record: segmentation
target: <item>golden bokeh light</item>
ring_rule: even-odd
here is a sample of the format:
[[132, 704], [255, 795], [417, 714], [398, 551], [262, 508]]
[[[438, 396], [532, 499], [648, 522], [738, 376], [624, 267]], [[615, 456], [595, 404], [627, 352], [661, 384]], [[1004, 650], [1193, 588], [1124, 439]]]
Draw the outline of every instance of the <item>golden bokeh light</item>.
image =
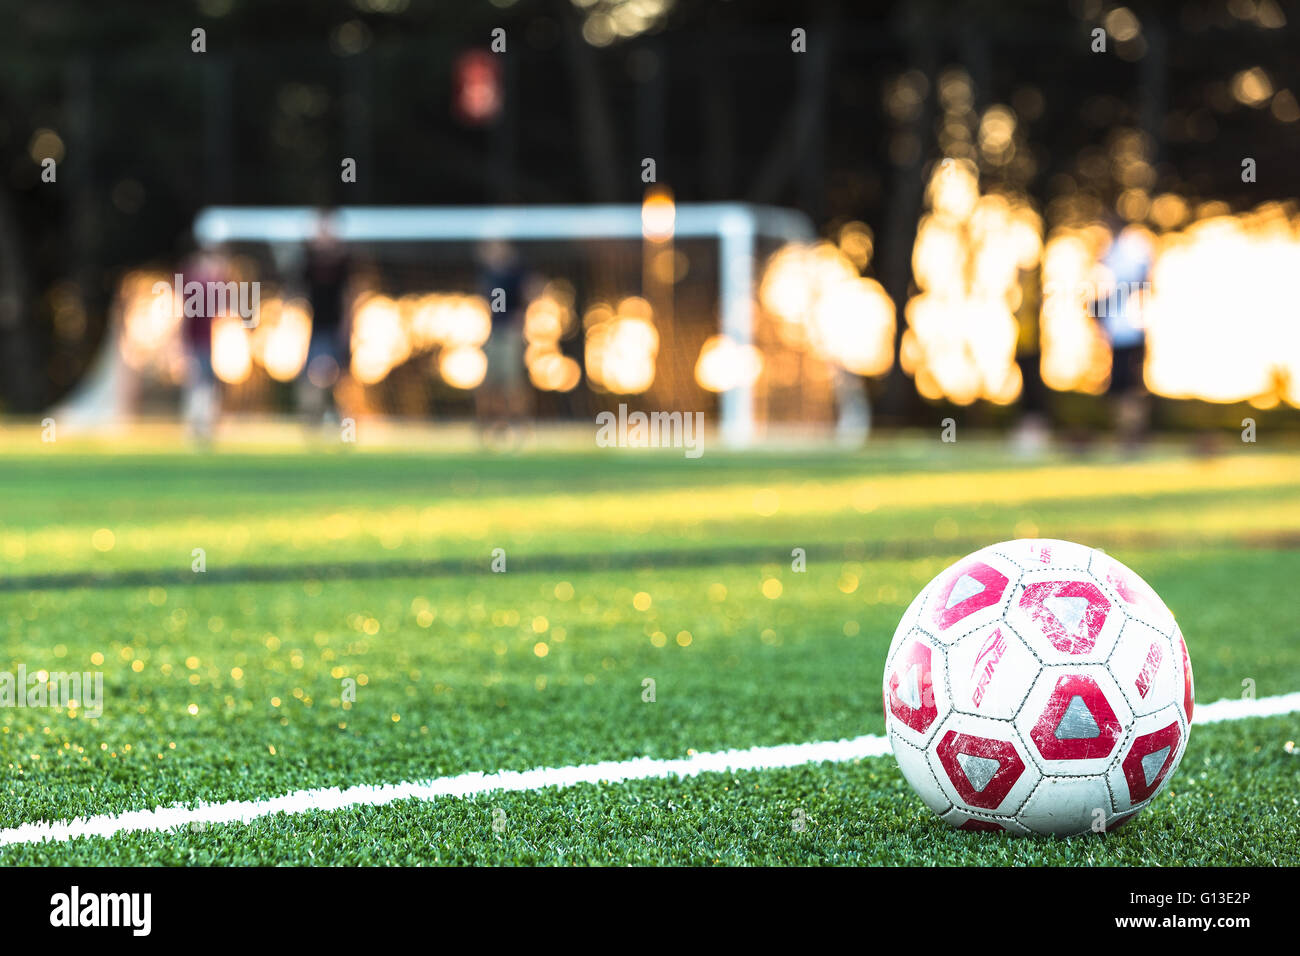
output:
[[914, 376], [921, 395], [932, 400], [946, 399], [965, 406], [981, 398], [1004, 405], [1018, 398], [1023, 382], [1014, 359], [1019, 328], [1014, 312], [1021, 306], [1020, 273], [1036, 268], [1042, 253], [1040, 217], [1022, 198], [995, 193], [981, 194], [975, 165], [967, 160], [946, 159], [935, 168], [927, 189], [929, 212], [922, 218], [913, 251], [913, 272], [919, 292], [908, 301], [905, 312], [907, 324], [899, 357], [905, 371]]
[[1231, 86], [1233, 97], [1241, 104], [1258, 109], [1267, 105], [1273, 96], [1274, 90], [1271, 79], [1262, 68], [1254, 67], [1237, 73], [1233, 78]]
[[695, 379], [702, 388], [714, 392], [724, 392], [738, 387], [753, 385], [762, 371], [763, 361], [761, 352], [752, 345], [740, 345], [726, 335], [713, 335], [703, 344], [695, 366]]
[[577, 362], [571, 358], [554, 351], [546, 351], [531, 358], [527, 363], [530, 380], [534, 386], [544, 391], [570, 392], [581, 382], [581, 370]]
[[475, 388], [483, 382], [488, 368], [488, 361], [484, 351], [476, 346], [457, 346], [441, 350], [438, 360], [438, 370], [443, 380], [456, 389], [468, 390]]
[[247, 331], [238, 317], [220, 316], [212, 319], [211, 352], [213, 371], [220, 380], [231, 385], [240, 385], [248, 379], [253, 369], [253, 364]]
[[[466, 356], [479, 351], [491, 334], [491, 313], [487, 300], [483, 296], [454, 293], [407, 294], [397, 299], [371, 292], [360, 295], [353, 309], [352, 340], [352, 374], [363, 386], [382, 382], [395, 368], [420, 353], [440, 347], [444, 352], [464, 350], [470, 351], [449, 360], [459, 383], [470, 379], [475, 360]], [[477, 381], [470, 385], [455, 385], [462, 388], [475, 388]], [[440, 357], [438, 367], [444, 367]]]
[[1144, 314], [1147, 333], [1148, 356], [1145, 373], [1148, 386], [1159, 395], [1219, 402], [1249, 401], [1266, 408], [1283, 401], [1300, 407], [1300, 327], [1295, 318], [1295, 303], [1300, 300], [1300, 215], [1272, 202], [1243, 215], [1211, 217], [1159, 238], [1151, 276], [1151, 297]]
[[259, 313], [259, 323], [250, 336], [250, 351], [255, 361], [264, 368], [272, 379], [282, 382], [293, 381], [301, 372], [306, 362], [311, 335], [312, 322], [310, 305], [303, 299], [294, 299], [284, 303], [278, 298], [272, 298], [262, 303]]
[[1098, 394], [1104, 389], [1110, 373], [1111, 353], [1104, 332], [1088, 311], [1095, 291], [1106, 283], [1098, 260], [1110, 241], [1110, 233], [1102, 227], [1059, 229], [1047, 242], [1043, 258], [1043, 293], [1041, 313], [1041, 372], [1044, 383], [1051, 389]]
[[787, 347], [808, 351], [857, 375], [881, 375], [892, 366], [895, 319], [894, 304], [878, 281], [862, 276], [847, 247], [865, 262], [870, 254], [870, 234], [849, 226], [841, 231], [840, 245], [820, 241], [811, 245], [787, 244], [770, 258], [759, 285], [759, 302], [765, 312], [775, 320], [778, 339]]
[[838, 242], [840, 250], [859, 272], [867, 268], [874, 251], [874, 236], [869, 226], [862, 222], [854, 220], [847, 223], [839, 229]]
[[653, 241], [665, 241], [672, 238], [675, 226], [676, 207], [670, 190], [662, 186], [652, 186], [646, 193], [642, 207], [642, 229], [644, 238]]
[[815, 331], [814, 346], [817, 352], [852, 373], [864, 376], [883, 375], [892, 366], [895, 329], [895, 311], [893, 303], [881, 285], [872, 278], [856, 277], [850, 280], [832, 284], [818, 298], [812, 310], [812, 326]]
[[[1232, 214], [1223, 202], [1206, 202], [1196, 209], [1197, 219], [1182, 229], [1157, 236], [1131, 225], [1118, 238], [1133, 233], [1152, 246], [1152, 264], [1147, 285], [1135, 303], [1146, 338], [1145, 384], [1156, 395], [1223, 403], [1247, 401], [1265, 409], [1283, 402], [1300, 406], [1300, 328], [1294, 320], [1294, 303], [1300, 294], [1300, 214], [1278, 203], [1267, 203], [1248, 213]], [[1097, 393], [1105, 388], [1110, 374], [1111, 350], [1091, 305], [1113, 294], [1115, 281], [1103, 261], [1114, 240], [1106, 226], [1095, 224], [1057, 231], [1048, 243], [1044, 257], [1044, 289], [1042, 319], [1042, 376], [1049, 388]], [[1191, 212], [1179, 197], [1161, 196], [1156, 202], [1179, 203], [1169, 221], [1180, 221]]]
[[553, 280], [546, 283], [539, 295], [529, 303], [525, 313], [524, 336], [527, 343], [524, 359], [530, 380], [535, 387], [544, 391], [570, 392], [581, 382], [581, 369], [577, 362], [560, 352], [560, 342], [576, 330], [576, 320], [573, 308], [574, 290], [567, 281]]
[[412, 342], [401, 320], [401, 312], [396, 301], [388, 296], [370, 294], [361, 298], [353, 313], [351, 372], [362, 385], [375, 384], [383, 380], [393, 368], [405, 361], [411, 355]]
[[[181, 333], [183, 319], [175, 313], [170, 287], [173, 277], [154, 272], [133, 271], [127, 273], [119, 284], [117, 300], [121, 321], [119, 343], [121, 355], [129, 367], [137, 371], [151, 371], [170, 381], [178, 382], [183, 378], [185, 357]], [[167, 292], [159, 292], [165, 285]]]
[[640, 297], [628, 297], [620, 302], [615, 311], [603, 304], [594, 305], [583, 318], [586, 330], [585, 362], [589, 379], [596, 387], [619, 394], [639, 394], [649, 389], [654, 382], [659, 344], [659, 336], [653, 322], [653, 312], [648, 302]]
[[1131, 9], [1122, 6], [1111, 9], [1104, 19], [1105, 30], [1117, 41], [1123, 43], [1133, 40], [1140, 34], [1141, 28], [1140, 22]]
[[540, 294], [530, 302], [525, 311], [524, 337], [531, 344], [553, 344], [568, 336], [574, 327], [575, 319], [573, 308], [573, 289], [568, 284], [553, 281], [547, 283]]

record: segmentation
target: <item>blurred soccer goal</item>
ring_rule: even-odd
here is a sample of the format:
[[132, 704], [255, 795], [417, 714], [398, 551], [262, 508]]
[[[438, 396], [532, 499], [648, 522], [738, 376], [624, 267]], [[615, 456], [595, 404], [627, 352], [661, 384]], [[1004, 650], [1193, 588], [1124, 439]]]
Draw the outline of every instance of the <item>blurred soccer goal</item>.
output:
[[[427, 207], [342, 207], [332, 215], [336, 236], [349, 245], [374, 292], [419, 314], [423, 294], [482, 293], [475, 250], [484, 242], [507, 242], [516, 248], [526, 271], [544, 283], [537, 296], [552, 300], [532, 315], [560, 313], [558, 322], [528, 321], [531, 383], [543, 393], [574, 386], [573, 377], [548, 380], [548, 336], [559, 354], [581, 351], [588, 386], [615, 395], [641, 395], [656, 408], [698, 408], [708, 397], [699, 394], [696, 370], [702, 346], [716, 333], [741, 350], [754, 343], [755, 284], [762, 257], [784, 243], [812, 239], [812, 226], [804, 215], [789, 210], [741, 204], [676, 204], [652, 193], [644, 204], [573, 206]], [[258, 244], [269, 248], [281, 272], [291, 272], [304, 245], [318, 230], [320, 212], [303, 207], [255, 208], [216, 207], [204, 210], [195, 222], [195, 237], [205, 243]], [[733, 386], [719, 392], [719, 417], [724, 440], [739, 445], [753, 438], [755, 425], [754, 382], [742, 371], [723, 369], [709, 386]], [[451, 338], [475, 346], [474, 335], [452, 329]], [[639, 322], [649, 322], [653, 335], [637, 335]], [[358, 304], [359, 323], [364, 323], [366, 302]]]
[[[327, 218], [329, 231], [346, 249], [349, 266], [350, 367], [334, 389], [341, 406], [363, 414], [444, 420], [474, 415], [474, 393], [486, 373], [492, 312], [484, 265], [486, 246], [508, 244], [523, 274], [526, 383], [531, 415], [540, 420], [585, 419], [625, 401], [631, 409], [706, 411], [726, 444], [744, 446], [776, 425], [800, 429], [835, 421], [835, 373], [821, 354], [796, 347], [759, 303], [764, 266], [779, 249], [808, 248], [815, 235], [809, 219], [796, 211], [737, 203], [680, 204], [652, 190], [643, 204], [464, 207], [209, 207], [196, 216], [193, 232], [200, 247], [223, 250], [233, 279], [259, 282], [261, 310], [256, 328], [243, 328], [235, 317], [218, 318], [213, 326], [212, 357], [226, 411], [271, 413], [293, 410], [293, 383], [306, 367], [313, 310], [306, 267], [309, 246]], [[173, 275], [140, 271], [123, 277], [112, 360], [129, 374], [176, 388], [184, 376], [181, 320], [152, 289]], [[103, 373], [65, 407], [106, 402]], [[137, 397], [149, 390], [138, 388], [123, 390]]]

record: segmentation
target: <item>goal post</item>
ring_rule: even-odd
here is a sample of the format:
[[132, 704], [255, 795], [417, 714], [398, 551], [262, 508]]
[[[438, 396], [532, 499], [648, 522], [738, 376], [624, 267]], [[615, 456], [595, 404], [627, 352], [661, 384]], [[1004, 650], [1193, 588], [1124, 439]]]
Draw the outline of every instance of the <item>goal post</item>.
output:
[[[332, 232], [341, 242], [354, 244], [473, 243], [495, 240], [514, 242], [653, 241], [647, 237], [646, 206], [630, 204], [467, 206], [342, 206], [328, 210]], [[742, 347], [754, 343], [754, 307], [761, 243], [807, 242], [816, 237], [811, 221], [804, 214], [790, 209], [732, 202], [724, 203], [675, 203], [666, 235], [673, 240], [706, 240], [716, 245], [718, 331]], [[192, 228], [197, 241], [204, 244], [252, 243], [276, 246], [301, 246], [317, 234], [323, 210], [305, 206], [251, 207], [219, 206], [202, 209]], [[755, 439], [755, 400], [752, 385], [742, 384], [719, 394], [719, 432], [723, 444], [743, 448]]]

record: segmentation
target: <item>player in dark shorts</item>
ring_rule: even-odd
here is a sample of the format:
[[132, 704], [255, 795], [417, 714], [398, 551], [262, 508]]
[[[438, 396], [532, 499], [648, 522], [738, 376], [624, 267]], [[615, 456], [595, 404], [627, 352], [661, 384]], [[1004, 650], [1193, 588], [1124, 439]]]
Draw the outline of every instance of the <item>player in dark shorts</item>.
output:
[[312, 331], [304, 373], [308, 384], [300, 389], [300, 403], [304, 418], [311, 425], [333, 413], [333, 387], [350, 362], [349, 329], [345, 314], [345, 302], [350, 266], [347, 250], [337, 236], [332, 213], [321, 213], [316, 234], [306, 248], [305, 279], [312, 310]]

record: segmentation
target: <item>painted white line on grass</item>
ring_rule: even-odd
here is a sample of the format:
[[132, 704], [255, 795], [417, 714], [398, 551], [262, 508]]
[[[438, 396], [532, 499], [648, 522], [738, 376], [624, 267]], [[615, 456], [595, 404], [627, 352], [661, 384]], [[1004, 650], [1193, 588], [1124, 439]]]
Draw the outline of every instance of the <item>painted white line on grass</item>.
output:
[[1224, 699], [1204, 705], [1194, 705], [1193, 724], [1214, 723], [1251, 717], [1277, 716], [1300, 711], [1300, 692], [1262, 698]]
[[[612, 783], [670, 777], [692, 777], [706, 772], [778, 769], [825, 762], [844, 762], [890, 754], [888, 737], [865, 735], [848, 740], [767, 746], [698, 754], [678, 759], [641, 758], [525, 771], [473, 772], [425, 781], [304, 790], [269, 799], [171, 806], [57, 822], [28, 823], [0, 831], [0, 846], [42, 841], [64, 841], [80, 837], [108, 837], [122, 832], [165, 831], [191, 824], [217, 824], [246, 822], [278, 813], [296, 814], [314, 810], [330, 811], [359, 806], [382, 806], [399, 800], [473, 796], [489, 792], [526, 791], [588, 783]], [[1300, 692], [1254, 700], [1224, 700], [1196, 707], [1195, 724], [1254, 717], [1279, 715], [1300, 711]]]

